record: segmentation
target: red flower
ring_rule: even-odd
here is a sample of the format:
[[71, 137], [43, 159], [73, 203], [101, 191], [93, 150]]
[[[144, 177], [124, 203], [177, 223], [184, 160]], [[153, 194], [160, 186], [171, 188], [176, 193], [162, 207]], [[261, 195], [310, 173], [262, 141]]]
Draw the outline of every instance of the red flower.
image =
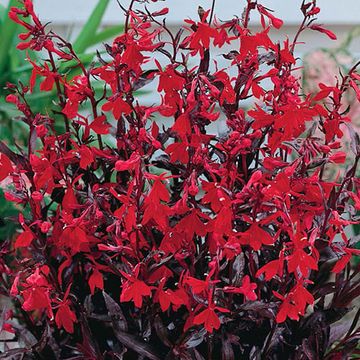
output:
[[47, 310], [47, 313], [50, 318], [53, 318], [50, 298], [50, 294], [51, 287], [47, 280], [45, 276], [48, 274], [49, 269], [46, 265], [41, 268], [37, 268], [33, 274], [26, 278], [25, 282], [23, 285], [25, 288], [21, 293], [24, 299], [22, 306], [24, 310], [28, 311], [39, 310]]
[[59, 307], [56, 313], [55, 318], [56, 325], [57, 325], [59, 329], [62, 327], [69, 333], [72, 334], [74, 331], [74, 324], [77, 320], [75, 313], [71, 310], [68, 302], [63, 302]]
[[[127, 279], [122, 286], [122, 290], [120, 298], [120, 301], [123, 302], [133, 301], [135, 307], [140, 308], [142, 307], [143, 297], [150, 297], [152, 293], [152, 288], [145, 283], [144, 281], [140, 280], [135, 277], [125, 273], [121, 272], [123, 276]], [[138, 267], [134, 274], [137, 276], [139, 271]]]
[[95, 291], [95, 288], [102, 290], [104, 289], [104, 284], [103, 277], [101, 273], [98, 269], [94, 268], [91, 275], [90, 276], [88, 281], [90, 289], [91, 294], [93, 295]]
[[208, 278], [206, 281], [197, 279], [192, 277], [188, 277], [185, 279], [185, 283], [189, 285], [191, 288], [193, 293], [196, 294], [200, 294], [206, 292], [209, 288], [210, 284], [208, 280]]
[[27, 247], [31, 244], [34, 239], [34, 236], [30, 229], [27, 229], [18, 236], [15, 243], [15, 248], [26, 247]]
[[264, 16], [268, 17], [271, 23], [276, 29], [280, 29], [282, 27], [283, 23], [283, 22], [281, 19], [277, 18], [273, 15], [263, 6], [259, 4], [257, 4], [257, 8], [259, 11], [261, 15], [261, 19], [262, 25], [265, 29], [266, 26], [265, 25]]
[[167, 311], [172, 304], [175, 311], [183, 305], [187, 306], [189, 301], [186, 292], [182, 289], [173, 290], [169, 289], [164, 290], [164, 285], [167, 278], [163, 278], [160, 282], [159, 287], [154, 297], [154, 300], [159, 302], [161, 309], [163, 312]]
[[135, 306], [139, 308], [141, 308], [142, 307], [143, 297], [146, 297], [151, 296], [151, 288], [144, 282], [140, 280], [135, 280], [133, 281], [129, 281], [124, 284], [120, 299], [121, 302], [124, 302], [133, 301]]
[[311, 24], [310, 29], [317, 31], [318, 31], [327, 35], [330, 39], [335, 40], [337, 39], [336, 35], [332, 32], [330, 30], [326, 29], [321, 26], [317, 25], [312, 25]]
[[254, 283], [251, 283], [249, 275], [245, 275], [243, 279], [242, 284], [240, 287], [232, 287], [230, 286], [224, 287], [224, 291], [230, 293], [243, 294], [247, 300], [256, 300], [257, 298], [257, 294], [256, 296], [255, 290], [258, 286]]
[[267, 232], [260, 227], [257, 223], [253, 223], [248, 230], [244, 233], [240, 235], [242, 239], [246, 240], [247, 243], [256, 251], [260, 249], [262, 245], [270, 245], [274, 244], [275, 239]]
[[89, 239], [86, 233], [80, 226], [76, 225], [72, 226], [70, 226], [65, 228], [62, 233], [60, 237], [61, 244], [71, 250], [72, 254], [74, 254], [84, 249], [86, 249], [89, 242]]
[[216, 310], [220, 311], [228, 314], [229, 310], [219, 307], [215, 306], [212, 304], [210, 306], [195, 316], [193, 320], [193, 324], [198, 325], [203, 324], [205, 329], [208, 331], [206, 332], [212, 333], [214, 329], [216, 330], [220, 328], [221, 323], [219, 318], [215, 311]]
[[2, 181], [9, 176], [13, 169], [10, 159], [5, 155], [1, 153], [0, 154], [0, 181]]
[[106, 123], [106, 117], [105, 115], [101, 115], [93, 120], [89, 127], [92, 130], [97, 134], [101, 135], [104, 134], [108, 134], [110, 125]]
[[213, 308], [207, 308], [199, 314], [195, 316], [194, 320], [193, 321], [194, 324], [204, 324], [205, 329], [210, 333], [212, 333], [214, 329], [219, 329], [221, 323], [219, 318], [215, 312]]
[[350, 261], [353, 255], [355, 255], [359, 256], [360, 254], [360, 250], [356, 249], [344, 248], [345, 253], [336, 263], [332, 270], [333, 273], [340, 273], [346, 266]]
[[132, 109], [130, 105], [124, 100], [123, 100], [121, 96], [117, 96], [117, 97], [109, 99], [109, 101], [102, 106], [102, 110], [105, 111], [112, 111], [115, 119], [118, 120], [121, 116], [123, 114], [128, 115], [131, 113]]
[[274, 291], [273, 292], [275, 296], [283, 301], [279, 309], [278, 313], [276, 317], [276, 322], [281, 323], [285, 321], [287, 317], [293, 320], [299, 320], [300, 316], [305, 315], [306, 306], [314, 303], [314, 299], [311, 293], [300, 283], [289, 292], [289, 294], [285, 297]]
[[280, 260], [275, 260], [271, 261], [263, 266], [257, 271], [256, 276], [259, 277], [264, 273], [265, 273], [265, 279], [266, 281], [270, 281], [275, 275], [279, 275], [281, 276], [283, 272], [283, 262], [279, 259]]
[[59, 303], [57, 311], [55, 317], [55, 321], [58, 328], [61, 329], [62, 327], [71, 335], [74, 331], [74, 323], [78, 321], [77, 320], [75, 312], [70, 307], [71, 303], [69, 299], [68, 298], [70, 291], [71, 287], [71, 283], [65, 292], [63, 300]]
[[184, 21], [193, 26], [188, 30], [192, 32], [192, 34], [185, 38], [182, 43], [182, 46], [185, 47], [185, 46], [192, 50], [191, 54], [195, 56], [198, 52], [203, 59], [204, 55], [204, 51], [209, 49], [211, 41], [216, 39], [218, 35], [217, 30], [207, 23], [206, 24], [206, 19], [210, 11], [204, 13], [201, 22], [196, 23], [191, 20], [186, 20]]
[[346, 159], [347, 156], [345, 152], [337, 152], [337, 153], [332, 155], [329, 157], [329, 161], [333, 162], [337, 164], [341, 164], [345, 163]]

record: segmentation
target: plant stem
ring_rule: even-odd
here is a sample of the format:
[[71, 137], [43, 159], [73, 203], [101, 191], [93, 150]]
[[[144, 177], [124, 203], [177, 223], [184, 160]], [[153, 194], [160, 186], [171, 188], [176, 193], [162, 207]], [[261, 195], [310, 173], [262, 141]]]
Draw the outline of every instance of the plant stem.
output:
[[210, 13], [209, 24], [211, 27], [212, 19], [213, 21], [214, 12], [215, 8], [216, 0], [213, 0], [212, 3], [211, 11]]
[[128, 9], [126, 16], [125, 27], [125, 33], [129, 32], [128, 31], [129, 25], [130, 12], [132, 11], [132, 8], [135, 2], [135, 0], [131, 0], [131, 2]]

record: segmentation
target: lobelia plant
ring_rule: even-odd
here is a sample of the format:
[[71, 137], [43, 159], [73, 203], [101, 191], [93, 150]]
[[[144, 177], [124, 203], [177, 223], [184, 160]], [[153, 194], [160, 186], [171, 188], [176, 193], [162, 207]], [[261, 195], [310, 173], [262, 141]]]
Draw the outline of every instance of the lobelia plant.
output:
[[[360, 209], [359, 181], [355, 176], [360, 154], [359, 134], [351, 130], [350, 120], [342, 109], [343, 95], [350, 87], [360, 99], [358, 63], [333, 86], [320, 85], [317, 91], [304, 95], [294, 71], [297, 64], [293, 51], [303, 30], [319, 31], [334, 39], [336, 35], [314, 22], [319, 10], [315, 0], [301, 2], [303, 21], [293, 41], [273, 43], [269, 32], [282, 27], [282, 21], [256, 0], [248, 0], [243, 15], [227, 21], [217, 20], [215, 0], [210, 10], [199, 9], [199, 20], [185, 20], [186, 25], [174, 34], [163, 19], [169, 9], [152, 12], [140, 0], [132, 0], [128, 9], [123, 8], [125, 19], [124, 33], [106, 46], [107, 56], [99, 56], [99, 65], [85, 66], [70, 43], [46, 28], [35, 14], [31, 0], [24, 0], [21, 8], [11, 7], [9, 17], [26, 29], [19, 37], [19, 49], [42, 52], [36, 63], [29, 58], [33, 71], [28, 84], [8, 84], [7, 102], [17, 107], [29, 129], [27, 147], [14, 151], [0, 141], [0, 180], [10, 178], [12, 183], [5, 193], [6, 199], [25, 209], [18, 219], [23, 231], [14, 238], [4, 239], [1, 244], [1, 295], [13, 299], [13, 307], [2, 311], [2, 331], [14, 334], [15, 349], [5, 348], [0, 358], [9, 359], [326, 359], [346, 359], [360, 352], [356, 349], [360, 337], [359, 310], [349, 319], [342, 321], [360, 295], [359, 265], [352, 264], [356, 240], [348, 235], [347, 228], [360, 221], [355, 212]], [[41, 89], [46, 93], [55, 89], [58, 98], [51, 111], [61, 115], [65, 125], [63, 133], [55, 130], [51, 113], [34, 113], [26, 98], [34, 91], [36, 77], [41, 79]], [[346, 154], [340, 151], [341, 124], [349, 124], [354, 159], [342, 178], [327, 181], [323, 171], [328, 164], [345, 162]], [[159, 99], [155, 105], [142, 104], [133, 93], [149, 84]], [[222, 69], [211, 58], [212, 48], [232, 48], [222, 55], [227, 65]], [[260, 14], [262, 29], [255, 34], [248, 28], [252, 12]], [[208, 132], [208, 124], [225, 121], [228, 130], [223, 135]], [[81, 72], [70, 80], [59, 64], [70, 62]], [[105, 89], [100, 97], [93, 91], [94, 80]], [[245, 111], [241, 106], [252, 99], [251, 109]], [[155, 120], [165, 118], [161, 129]]]

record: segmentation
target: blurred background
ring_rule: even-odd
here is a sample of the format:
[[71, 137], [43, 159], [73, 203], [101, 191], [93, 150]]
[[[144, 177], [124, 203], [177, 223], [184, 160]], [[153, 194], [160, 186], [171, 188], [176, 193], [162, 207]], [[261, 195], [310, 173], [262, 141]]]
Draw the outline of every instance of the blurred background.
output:
[[[322, 9], [318, 17], [320, 23], [325, 25], [338, 35], [338, 42], [333, 42], [320, 33], [308, 32], [302, 36], [302, 40], [307, 43], [298, 50], [305, 51], [319, 47], [333, 47], [341, 43], [352, 29], [360, 24], [360, 0], [318, 0], [317, 4]], [[51, 22], [54, 29], [64, 34], [71, 34], [75, 36], [87, 19], [99, 0], [34, 0], [37, 12], [43, 20]], [[149, 0], [148, 8], [154, 9], [166, 6], [170, 8], [167, 20], [169, 25], [176, 27], [186, 18], [197, 19], [197, 6], [199, 5], [206, 9], [211, 7], [211, 0], [169, 0], [153, 3]], [[303, 17], [299, 9], [302, 0], [261, 0], [260, 3], [275, 11], [276, 16], [284, 20], [284, 25], [279, 34], [288, 34], [291, 39]], [[241, 16], [246, 0], [218, 0], [216, 6], [216, 13], [219, 19], [230, 19], [233, 15]], [[104, 26], [119, 24], [123, 18], [123, 13], [116, 0], [110, 0], [102, 22]], [[360, 40], [352, 42], [350, 50], [354, 52], [360, 52]], [[120, 3], [125, 7], [129, 4], [129, 0], [121, 0]], [[9, 0], [0, 0], [0, 4], [7, 6]], [[253, 24], [259, 23], [257, 19], [253, 19]]]

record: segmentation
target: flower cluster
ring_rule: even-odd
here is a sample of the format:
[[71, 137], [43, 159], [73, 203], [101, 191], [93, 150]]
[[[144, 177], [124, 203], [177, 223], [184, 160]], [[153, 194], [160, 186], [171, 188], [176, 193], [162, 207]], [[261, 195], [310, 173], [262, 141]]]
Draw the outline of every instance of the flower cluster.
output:
[[[44, 60], [38, 64], [28, 59], [34, 70], [28, 84], [9, 84], [7, 101], [16, 106], [29, 130], [27, 147], [13, 151], [4, 142], [0, 143], [0, 180], [11, 177], [12, 183], [5, 193], [6, 199], [24, 209], [19, 216], [22, 232], [1, 245], [2, 292], [13, 298], [17, 310], [12, 314], [32, 335], [23, 353], [35, 352], [46, 358], [127, 359], [136, 356], [152, 359], [196, 359], [273, 358], [304, 359], [314, 353], [319, 358], [335, 359], [347, 354], [355, 348], [359, 330], [355, 322], [335, 348], [325, 354], [332, 344], [329, 333], [334, 323], [350, 309], [351, 302], [360, 295], [359, 267], [353, 268], [351, 258], [359, 253], [347, 228], [358, 221], [356, 213], [360, 208], [360, 184], [355, 174], [360, 155], [359, 135], [351, 130], [350, 119], [342, 109], [343, 94], [350, 88], [359, 96], [360, 75], [356, 71], [358, 63], [332, 87], [321, 84], [317, 91], [304, 96], [296, 72], [295, 44], [303, 31], [320, 31], [334, 40], [335, 34], [313, 22], [320, 10], [313, 0], [302, 2], [304, 20], [294, 40], [275, 44], [270, 35], [284, 24], [271, 11], [254, 0], [249, 0], [242, 16], [223, 22], [215, 17], [215, 0], [211, 10], [199, 9], [199, 20], [185, 20], [186, 25], [174, 34], [163, 19], [169, 9], [152, 12], [139, 1], [133, 0], [125, 12], [125, 29], [93, 64], [85, 66], [67, 41], [45, 27], [35, 14], [31, 0], [24, 0], [22, 9], [12, 8], [9, 17], [25, 27], [26, 33], [20, 35], [18, 48], [42, 52]], [[343, 177], [330, 181], [323, 177], [327, 164], [345, 162], [346, 154], [339, 150], [342, 124], [348, 124], [352, 137], [353, 162]], [[33, 113], [25, 98], [37, 85], [44, 93], [55, 91], [58, 97], [51, 113]], [[222, 56], [226, 65], [221, 69], [211, 57], [214, 48], [221, 48], [233, 48]], [[260, 14], [261, 29], [254, 33], [249, 28], [250, 13]], [[143, 88], [152, 90], [156, 103], [149, 105], [138, 91]], [[216, 122], [227, 125], [223, 134], [209, 132], [210, 125]], [[19, 325], [9, 326], [10, 317], [3, 328], [20, 334]], [[70, 66], [78, 69], [77, 76], [69, 78], [65, 70]], [[99, 93], [94, 86], [95, 82], [104, 89]]]

